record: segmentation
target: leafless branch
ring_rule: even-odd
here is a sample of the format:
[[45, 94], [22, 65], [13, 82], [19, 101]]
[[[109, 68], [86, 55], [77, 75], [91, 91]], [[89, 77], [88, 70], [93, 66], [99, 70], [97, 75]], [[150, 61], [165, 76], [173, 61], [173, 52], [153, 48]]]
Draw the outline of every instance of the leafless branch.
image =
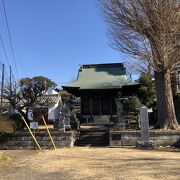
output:
[[180, 58], [179, 60], [180, 50], [180, 0], [99, 0], [101, 3], [101, 7], [105, 15], [105, 18], [109, 25], [109, 35], [112, 42], [112, 47], [116, 49], [129, 54], [137, 59], [143, 60], [146, 65], [148, 61], [148, 64], [154, 68], [154, 70], [159, 72], [172, 71], [176, 66], [180, 64]]

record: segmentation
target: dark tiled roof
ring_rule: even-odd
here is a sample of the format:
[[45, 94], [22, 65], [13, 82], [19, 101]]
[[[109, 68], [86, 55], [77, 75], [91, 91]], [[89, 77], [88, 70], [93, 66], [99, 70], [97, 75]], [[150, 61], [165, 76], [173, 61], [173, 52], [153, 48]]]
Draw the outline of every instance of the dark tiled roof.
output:
[[42, 96], [37, 98], [37, 100], [35, 104], [41, 106], [45, 106], [52, 107], [57, 103], [60, 101], [60, 96], [57, 94], [53, 94], [51, 95], [42, 95]]
[[126, 75], [126, 70], [123, 64], [121, 63], [113, 63], [109, 64], [98, 64], [82, 65], [80, 69], [79, 68], [79, 73], [76, 81], [73, 82], [62, 87], [65, 88], [79, 88], [80, 90], [87, 89], [109, 89], [122, 88], [122, 86], [136, 85], [139, 84], [132, 81], [129, 81]]

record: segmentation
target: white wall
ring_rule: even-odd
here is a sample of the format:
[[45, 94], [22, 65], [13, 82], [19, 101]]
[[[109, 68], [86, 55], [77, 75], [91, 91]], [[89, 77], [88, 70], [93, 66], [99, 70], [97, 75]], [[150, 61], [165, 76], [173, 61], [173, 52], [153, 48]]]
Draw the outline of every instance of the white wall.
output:
[[[59, 119], [60, 114], [60, 110], [61, 106], [60, 105], [62, 101], [61, 102], [61, 97], [59, 93], [58, 93], [54, 90], [49, 90], [46, 94], [46, 95], [57, 94], [59, 95], [59, 100], [54, 106], [54, 107], [48, 109], [48, 120], [52, 120]], [[32, 110], [29, 110], [28, 115], [29, 120], [31, 121], [33, 120], [32, 115]]]

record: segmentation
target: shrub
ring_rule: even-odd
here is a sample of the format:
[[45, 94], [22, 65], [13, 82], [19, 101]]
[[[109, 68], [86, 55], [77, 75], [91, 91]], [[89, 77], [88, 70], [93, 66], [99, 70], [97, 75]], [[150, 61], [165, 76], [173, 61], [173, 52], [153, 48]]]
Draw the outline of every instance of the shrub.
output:
[[151, 108], [155, 109], [156, 105], [155, 100], [156, 102], [156, 95], [155, 86], [155, 82], [153, 81], [151, 76], [147, 74], [142, 74], [140, 78], [139, 77], [139, 82], [141, 85], [138, 91], [138, 94], [137, 95], [140, 100], [142, 103], [144, 105], [149, 108]]
[[5, 116], [0, 115], [0, 131], [1, 135], [4, 134], [10, 134], [15, 132], [17, 128], [15, 121]]
[[123, 110], [125, 114], [128, 114], [130, 112], [137, 112], [141, 106], [141, 103], [138, 97], [134, 96], [130, 97], [123, 102]]
[[20, 114], [16, 113], [11, 115], [10, 116], [9, 118], [15, 121], [16, 125], [18, 130], [23, 129], [24, 125], [24, 123], [22, 119]]

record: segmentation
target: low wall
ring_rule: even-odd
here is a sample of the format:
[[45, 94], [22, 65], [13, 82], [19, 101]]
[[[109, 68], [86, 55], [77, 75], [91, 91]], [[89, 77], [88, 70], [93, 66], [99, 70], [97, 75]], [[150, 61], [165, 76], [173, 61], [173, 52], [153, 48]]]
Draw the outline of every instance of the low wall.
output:
[[[36, 149], [38, 148], [35, 144], [29, 132], [17, 132], [9, 136], [5, 142], [0, 144], [0, 149], [34, 149], [34, 144]], [[74, 131], [70, 131], [64, 132], [54, 131], [56, 132], [51, 132], [52, 137], [57, 148], [72, 147], [73, 147], [76, 139], [76, 132]], [[35, 135], [38, 142], [41, 147], [41, 148], [45, 149], [49, 148], [53, 148], [52, 142], [51, 141], [49, 137], [47, 132], [36, 132], [36, 135]]]
[[[140, 137], [141, 135], [140, 131], [110, 131], [109, 134], [109, 139], [110, 145], [111, 147], [118, 146], [135, 146], [137, 141], [141, 139]], [[157, 146], [170, 146], [174, 145], [178, 147], [179, 146], [180, 148], [180, 131], [150, 131], [150, 140], [151, 140], [155, 141]]]

